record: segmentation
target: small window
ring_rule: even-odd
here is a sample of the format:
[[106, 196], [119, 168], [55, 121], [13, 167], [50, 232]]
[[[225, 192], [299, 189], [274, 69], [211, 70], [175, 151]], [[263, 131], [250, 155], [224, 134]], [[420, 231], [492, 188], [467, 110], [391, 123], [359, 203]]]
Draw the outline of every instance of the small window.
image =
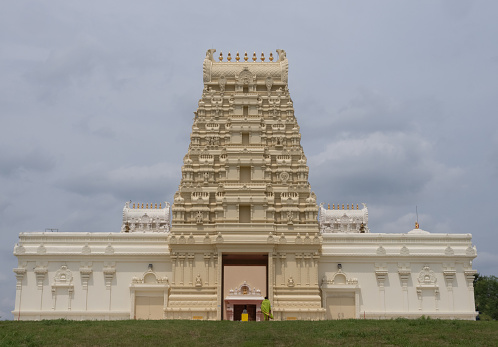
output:
[[243, 106], [243, 116], [246, 117], [248, 116], [248, 108], [250, 107], [246, 106]]
[[241, 166], [240, 169], [240, 182], [243, 183], [247, 183], [251, 182], [251, 167], [249, 166]]
[[242, 133], [242, 145], [244, 146], [248, 146], [249, 144], [249, 133]]
[[243, 93], [248, 93], [248, 88], [249, 90], [248, 86], [243, 86]]
[[251, 206], [249, 205], [239, 205], [239, 223], [250, 223], [251, 221]]

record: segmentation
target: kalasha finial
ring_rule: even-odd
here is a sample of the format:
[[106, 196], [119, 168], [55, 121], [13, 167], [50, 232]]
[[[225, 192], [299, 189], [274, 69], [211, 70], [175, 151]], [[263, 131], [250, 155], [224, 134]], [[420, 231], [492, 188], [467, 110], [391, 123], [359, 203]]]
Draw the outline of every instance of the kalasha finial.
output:
[[263, 61], [264, 63], [265, 59], [263, 51], [261, 54], [261, 61]]
[[244, 59], [244, 61], [248, 61], [248, 57], [247, 52], [245, 52]]
[[229, 51], [227, 58], [228, 62], [230, 62], [232, 58], [231, 55], [231, 54]]
[[257, 59], [255, 51], [253, 54], [252, 60], [255, 62]]
[[223, 60], [223, 56], [221, 50], [219, 56], [219, 61], [221, 62]]
[[333, 204], [332, 207], [333, 211], [335, 208], [335, 204]]
[[342, 208], [344, 211], [345, 207], [344, 209], [344, 204], [342, 204]]
[[236, 57], [236, 61], [239, 62], [240, 58], [239, 52], [237, 52]]
[[328, 210], [330, 210], [330, 204], [328, 204]]
[[415, 222], [415, 229], [419, 229], [419, 223], [417, 222]]
[[356, 206], [357, 211], [359, 208], [358, 203]]
[[273, 55], [271, 52], [270, 55], [269, 60], [272, 61], [273, 61], [274, 57], [273, 59]]

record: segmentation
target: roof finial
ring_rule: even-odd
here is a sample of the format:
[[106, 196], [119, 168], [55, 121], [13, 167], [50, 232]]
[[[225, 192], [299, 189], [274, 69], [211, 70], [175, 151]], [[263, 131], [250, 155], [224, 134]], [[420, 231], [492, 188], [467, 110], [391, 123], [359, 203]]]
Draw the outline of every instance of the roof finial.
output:
[[416, 204], [416, 218], [415, 229], [419, 229], [418, 216], [418, 207]]
[[244, 61], [248, 62], [246, 61], [248, 61], [248, 56], [246, 51], [245, 53], [244, 57]]
[[272, 61], [274, 60], [273, 54], [271, 53], [270, 52], [269, 60]]
[[223, 55], [221, 51], [220, 50], [219, 59], [220, 63], [223, 59]]
[[257, 59], [256, 54], [254, 51], [253, 54], [252, 60], [255, 62]]
[[239, 62], [240, 58], [239, 52], [237, 52], [236, 57], [236, 61]]
[[330, 210], [330, 204], [328, 204], [328, 210]]
[[261, 61], [265, 62], [263, 61], [265, 61], [264, 52], [262, 52], [261, 55]]
[[230, 51], [229, 50], [227, 58], [228, 62], [230, 62], [232, 58], [231, 55]]

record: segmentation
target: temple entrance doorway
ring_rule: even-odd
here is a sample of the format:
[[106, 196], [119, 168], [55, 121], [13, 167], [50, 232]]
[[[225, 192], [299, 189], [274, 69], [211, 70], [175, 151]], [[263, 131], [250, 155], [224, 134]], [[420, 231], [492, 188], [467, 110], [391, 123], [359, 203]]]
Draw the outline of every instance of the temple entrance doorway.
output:
[[222, 255], [222, 320], [240, 320], [243, 309], [246, 305], [250, 320], [259, 321], [262, 317], [260, 309], [260, 304], [268, 292], [268, 254], [254, 253], [228, 253]]

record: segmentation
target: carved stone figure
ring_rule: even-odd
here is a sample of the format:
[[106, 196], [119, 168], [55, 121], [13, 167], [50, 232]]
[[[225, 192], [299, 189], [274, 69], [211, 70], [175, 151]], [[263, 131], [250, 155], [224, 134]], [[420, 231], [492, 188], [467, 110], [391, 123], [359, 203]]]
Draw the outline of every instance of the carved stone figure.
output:
[[203, 222], [203, 215], [201, 211], [198, 211], [196, 215], [196, 223], [198, 224], [202, 224]]
[[202, 280], [199, 273], [198, 275], [197, 273], [197, 276], [195, 280], [195, 286], [197, 287], [201, 287], [202, 285]]

